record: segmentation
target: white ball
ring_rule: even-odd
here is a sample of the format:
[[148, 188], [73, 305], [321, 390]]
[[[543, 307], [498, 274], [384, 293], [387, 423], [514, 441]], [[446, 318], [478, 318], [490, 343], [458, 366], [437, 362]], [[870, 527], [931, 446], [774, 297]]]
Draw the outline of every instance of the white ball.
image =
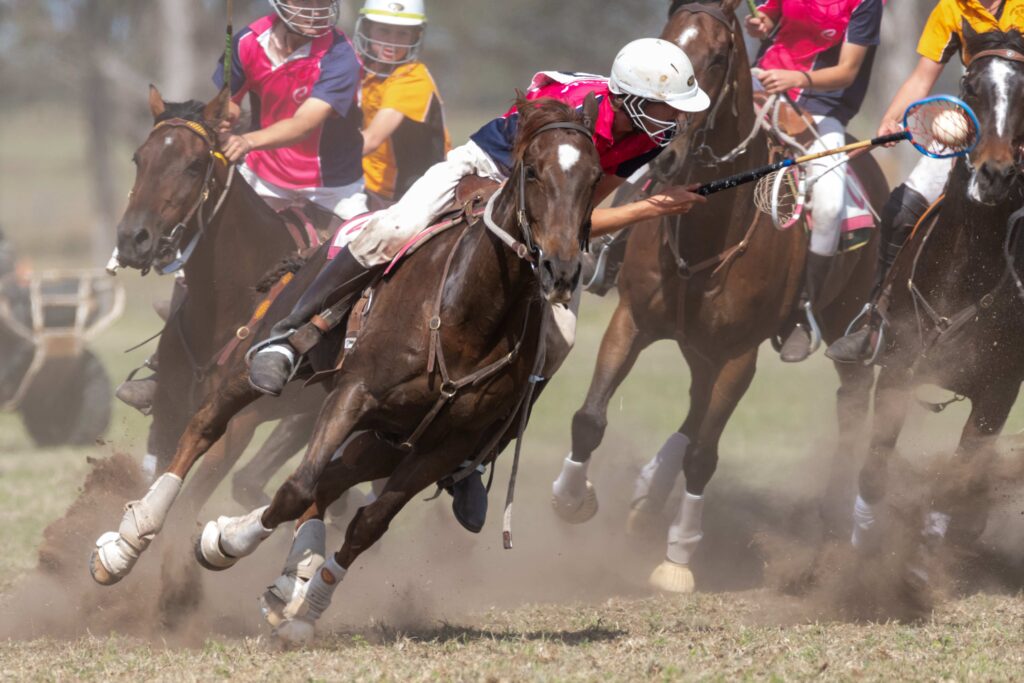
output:
[[946, 109], [934, 117], [930, 126], [932, 135], [936, 141], [948, 147], [963, 147], [968, 140], [970, 127], [967, 118], [961, 111], [953, 109]]

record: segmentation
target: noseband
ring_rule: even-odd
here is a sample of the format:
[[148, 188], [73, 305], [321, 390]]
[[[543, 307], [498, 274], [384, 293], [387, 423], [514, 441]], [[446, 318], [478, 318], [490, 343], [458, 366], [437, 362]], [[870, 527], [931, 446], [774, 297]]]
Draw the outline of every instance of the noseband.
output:
[[[522, 233], [523, 241], [519, 242], [493, 221], [493, 207], [500, 190], [492, 195], [486, 206], [483, 218], [486, 227], [514, 251], [519, 258], [528, 261], [534, 269], [543, 254], [535, 242], [526, 203], [526, 164], [520, 160], [516, 217], [518, 225]], [[570, 130], [583, 135], [592, 142], [593, 134], [589, 127], [590, 122], [585, 120], [583, 124], [572, 122], [554, 122], [541, 127], [531, 136], [531, 142], [543, 133], [554, 130]]]
[[[209, 159], [198, 198], [182, 219], [166, 234], [159, 237], [149, 265], [141, 271], [146, 274], [154, 260], [165, 254], [172, 253], [180, 254], [169, 264], [157, 270], [161, 274], [169, 274], [181, 269], [187, 262], [204, 232], [206, 226], [218, 213], [226, 197], [234, 176], [235, 166], [231, 166], [226, 183], [212, 211], [207, 217], [201, 210], [209, 198], [213, 187], [213, 175], [217, 161], [227, 167], [230, 163], [217, 148], [215, 137], [208, 127], [199, 122], [180, 118], [170, 118], [155, 124], [149, 137], [162, 127], [184, 128], [201, 138], [208, 148]], [[179, 248], [185, 229], [193, 217], [197, 217], [198, 229], [184, 250]]]

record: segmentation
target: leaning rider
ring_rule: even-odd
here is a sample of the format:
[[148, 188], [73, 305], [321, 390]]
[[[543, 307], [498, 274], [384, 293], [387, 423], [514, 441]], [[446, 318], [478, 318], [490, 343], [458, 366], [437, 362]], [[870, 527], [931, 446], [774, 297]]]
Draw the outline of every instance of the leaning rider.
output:
[[[860, 109], [867, 91], [875, 49], [879, 43], [883, 0], [838, 0], [826, 4], [816, 0], [766, 0], [746, 22], [747, 33], [756, 38], [772, 37], [772, 43], [761, 55], [752, 71], [766, 92], [772, 95], [783, 93], [813, 118], [816, 138], [806, 151], [812, 153], [845, 145], [845, 127]], [[817, 305], [833, 258], [838, 249], [846, 199], [847, 176], [843, 156], [833, 156], [809, 163], [808, 182], [813, 184], [810, 205], [813, 224], [804, 275], [803, 304]], [[780, 355], [783, 362], [801, 362], [812, 353], [811, 338], [806, 325], [798, 323], [781, 346]]]
[[[230, 162], [246, 159], [237, 170], [259, 196], [277, 211], [312, 203], [337, 216], [335, 224], [366, 211], [362, 172], [359, 91], [362, 70], [354, 49], [345, 35], [335, 27], [339, 12], [338, 0], [269, 0], [276, 13], [259, 18], [233, 37], [230, 111], [221, 125], [222, 151]], [[118, 398], [148, 414], [156, 387], [156, 376], [124, 382], [117, 390]], [[241, 134], [230, 133], [240, 114], [239, 102], [249, 94], [254, 130]], [[170, 306], [172, 311], [183, 297], [184, 287], [176, 280]], [[219, 88], [224, 85], [223, 62], [219, 62], [212, 79]], [[155, 369], [152, 357], [146, 365]]]
[[367, 0], [355, 29], [355, 46], [366, 72], [362, 84], [363, 136], [363, 162], [368, 208], [373, 211], [386, 208], [399, 199], [411, 185], [435, 163], [443, 161], [450, 147], [440, 95], [428, 69], [419, 59], [426, 20], [423, 0], [407, 0], [402, 4], [386, 0]]
[[[431, 167], [394, 206], [376, 215], [334, 259], [330, 260], [287, 317], [278, 322], [251, 361], [250, 382], [263, 393], [279, 395], [306, 349], [296, 349], [289, 343], [293, 332], [308, 325], [311, 317], [327, 307], [350, 302], [396, 254], [406, 241], [430, 224], [451, 200], [461, 178], [474, 173], [500, 182], [508, 179], [519, 114], [514, 108], [477, 131], [466, 144], [451, 151], [446, 160]], [[697, 84], [690, 61], [680, 47], [659, 39], [640, 39], [625, 46], [614, 60], [610, 77], [548, 72], [536, 75], [526, 98], [550, 97], [580, 108], [587, 94], [595, 93], [600, 104], [593, 137], [605, 175], [595, 189], [595, 206], [642, 165], [654, 158], [673, 139], [679, 117], [706, 109], [710, 100]], [[592, 215], [592, 235], [601, 235], [641, 220], [685, 212], [704, 198], [692, 192], [693, 187], [670, 187], [643, 200], [616, 207], [595, 209]], [[478, 471], [461, 480], [466, 503], [463, 516], [482, 522], [488, 499]], [[575, 329], [575, 314], [561, 307], [572, 319], [566, 327]], [[549, 364], [561, 361], [548, 357]]]
[[[941, 74], [946, 63], [959, 51], [963, 64], [969, 63], [963, 32], [966, 24], [975, 32], [1024, 30], [1024, 0], [940, 0], [929, 16], [917, 46], [919, 60], [913, 71], [900, 87], [882, 118], [877, 135], [887, 135], [901, 130], [901, 116], [910, 104], [927, 96]], [[881, 320], [877, 312], [877, 304], [887, 274], [899, 251], [924, 213], [943, 194], [954, 159], [938, 159], [922, 156], [905, 182], [893, 191], [882, 212], [876, 282], [867, 323], [859, 329], [835, 341], [825, 352], [828, 357], [838, 362], [863, 362], [872, 357]]]

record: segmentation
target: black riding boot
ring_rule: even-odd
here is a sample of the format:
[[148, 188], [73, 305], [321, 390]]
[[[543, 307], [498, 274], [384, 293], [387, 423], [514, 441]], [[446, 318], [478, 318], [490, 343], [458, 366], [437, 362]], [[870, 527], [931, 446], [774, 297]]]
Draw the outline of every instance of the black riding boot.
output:
[[[809, 301], [813, 307], [818, 301], [831, 265], [831, 256], [823, 256], [812, 252], [808, 252], [804, 275], [804, 288], [801, 300], [801, 308], [806, 311], [806, 305]], [[808, 321], [797, 323], [783, 344], [780, 350], [781, 361], [790, 363], [800, 362], [806, 359], [812, 352], [812, 341]], [[808, 311], [808, 316], [813, 314]]]
[[482, 480], [483, 467], [479, 467], [466, 477], [452, 486], [451, 491], [453, 498], [452, 505], [453, 513], [457, 520], [464, 528], [473, 533], [479, 533], [485, 523], [488, 506], [488, 497], [486, 488]]
[[339, 252], [335, 258], [327, 263], [304, 293], [288, 315], [272, 327], [270, 338], [272, 342], [263, 347], [252, 357], [250, 367], [250, 384], [259, 391], [274, 396], [278, 396], [292, 375], [300, 356], [304, 354], [318, 342], [324, 331], [310, 323], [314, 315], [344, 302], [351, 302], [371, 280], [377, 269], [363, 267], [347, 249]]
[[[154, 352], [144, 363], [142, 367], [150, 369], [153, 374], [144, 378], [134, 379], [134, 374], [143, 368], [138, 368], [123, 382], [117, 387], [115, 394], [118, 399], [148, 416], [151, 412], [153, 402], [156, 392], [159, 372], [156, 353]], [[187, 288], [179, 278], [175, 278], [170, 299], [153, 302], [153, 308], [160, 318], [166, 323], [173, 312], [180, 308], [187, 293]]]
[[929, 206], [927, 200], [917, 192], [902, 184], [893, 191], [882, 212], [880, 226], [880, 238], [875, 283], [869, 303], [870, 311], [866, 324], [832, 343], [826, 351], [826, 356], [837, 362], [852, 363], [863, 362], [870, 357], [872, 349], [872, 339], [877, 332], [880, 321], [875, 309], [887, 275], [898, 253]]

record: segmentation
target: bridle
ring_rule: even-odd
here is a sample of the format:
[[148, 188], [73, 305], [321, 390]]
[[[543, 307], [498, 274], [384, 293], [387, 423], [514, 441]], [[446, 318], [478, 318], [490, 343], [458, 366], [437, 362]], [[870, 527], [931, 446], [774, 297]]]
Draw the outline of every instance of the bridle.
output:
[[[518, 164], [518, 178], [516, 220], [522, 236], [522, 241], [517, 240], [494, 221], [493, 216], [494, 204], [506, 185], [494, 193], [486, 204], [483, 220], [487, 228], [511, 249], [519, 258], [529, 262], [534, 270], [543, 256], [542, 250], [537, 246], [533, 236], [532, 223], [527, 209], [526, 198], [526, 179], [527, 165], [521, 160]], [[544, 125], [532, 134], [531, 142], [543, 133], [554, 130], [569, 130], [579, 133], [592, 142], [593, 138], [592, 130], [589, 126], [589, 121], [585, 120], [583, 124], [572, 122], [557, 122]], [[584, 235], [581, 239], [581, 250], [588, 237]]]
[[[970, 56], [966, 65], [968, 69], [977, 59], [990, 57], [1014, 62], [1020, 64], [1024, 64], [1024, 54], [1011, 48], [996, 48], [981, 51]], [[1018, 172], [1024, 165], [1024, 147], [1016, 149], [1016, 164]], [[963, 78], [966, 79], [966, 73]]]
[[[213, 132], [205, 125], [199, 122], [181, 118], [170, 118], [156, 123], [150, 134], [150, 138], [158, 130], [165, 127], [182, 128], [186, 129], [202, 139], [207, 146], [209, 159], [199, 195], [184, 217], [167, 233], [159, 237], [149, 263], [141, 272], [145, 275], [152, 266], [153, 261], [167, 254], [178, 254], [170, 264], [157, 269], [160, 274], [174, 273], [184, 267], [205, 232], [206, 227], [218, 214], [232, 185], [235, 169], [218, 149]], [[214, 172], [217, 162], [229, 168], [228, 177], [212, 211], [207, 214], [202, 210], [210, 197], [214, 186]], [[186, 228], [195, 216], [197, 223], [197, 230], [187, 245], [182, 249], [181, 244]]]

